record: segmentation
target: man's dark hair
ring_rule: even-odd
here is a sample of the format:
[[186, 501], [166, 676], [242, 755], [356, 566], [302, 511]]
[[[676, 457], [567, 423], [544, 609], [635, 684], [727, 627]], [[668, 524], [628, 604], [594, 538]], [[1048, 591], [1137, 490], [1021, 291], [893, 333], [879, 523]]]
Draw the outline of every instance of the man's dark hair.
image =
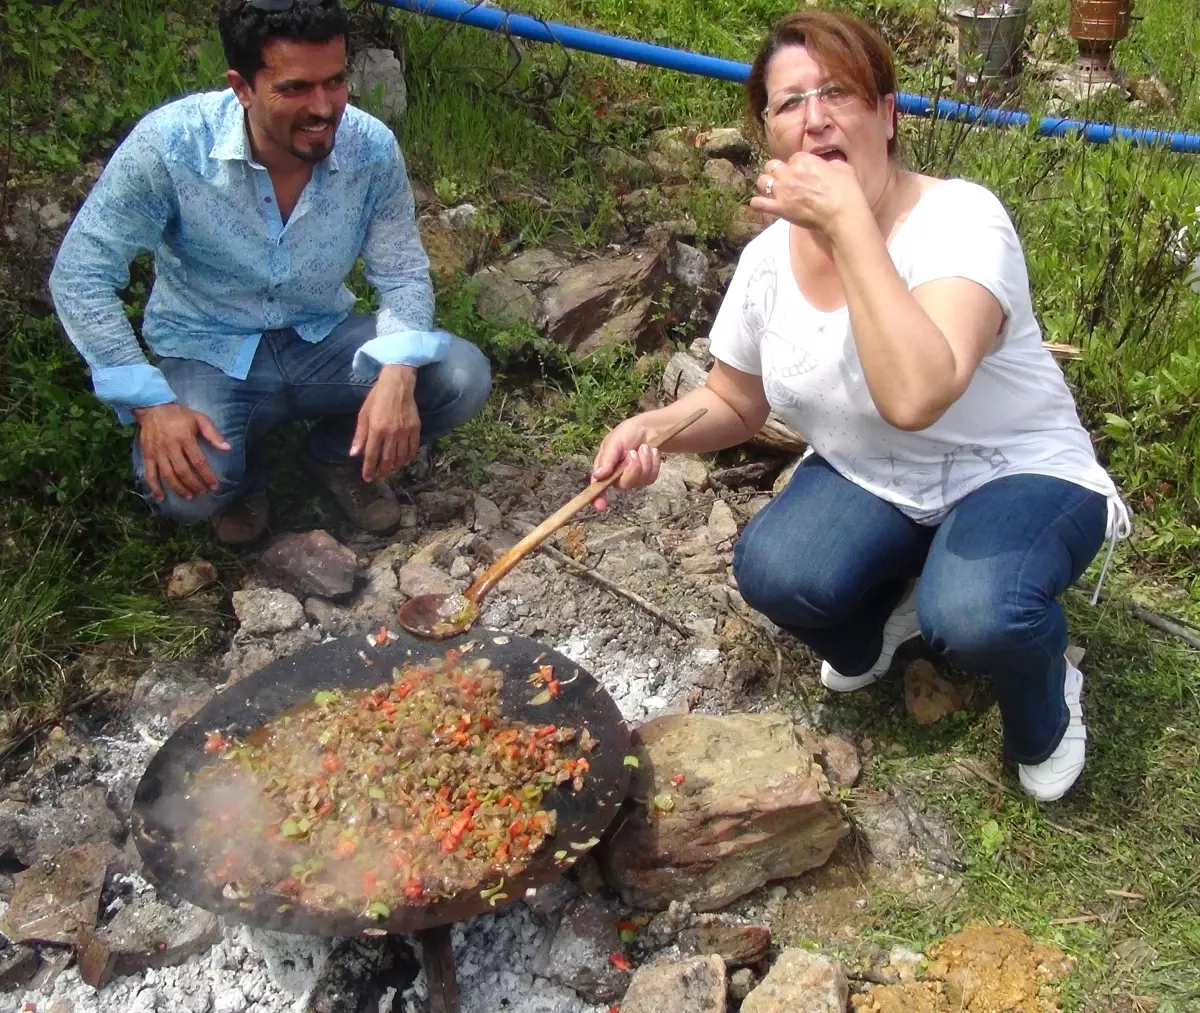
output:
[[349, 44], [350, 24], [348, 16], [338, 0], [295, 0], [286, 10], [264, 10], [254, 4], [253, 0], [224, 0], [219, 16], [219, 31], [228, 67], [237, 72], [253, 87], [255, 75], [264, 67], [263, 48], [273, 38], [320, 44], [342, 36]]

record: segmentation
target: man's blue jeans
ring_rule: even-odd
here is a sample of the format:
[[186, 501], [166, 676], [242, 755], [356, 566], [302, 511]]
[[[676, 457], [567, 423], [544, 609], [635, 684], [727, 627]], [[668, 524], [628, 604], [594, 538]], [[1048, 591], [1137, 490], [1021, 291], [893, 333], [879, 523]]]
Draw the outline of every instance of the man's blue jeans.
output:
[[[325, 463], [346, 462], [359, 410], [374, 382], [351, 379], [351, 364], [355, 351], [374, 336], [374, 317], [352, 314], [322, 341], [309, 344], [289, 328], [264, 332], [247, 377], [240, 381], [209, 365], [195, 360], [168, 357], [157, 363], [182, 404], [208, 415], [232, 449], [222, 452], [201, 439], [201, 445], [219, 483], [218, 490], [185, 500], [166, 488], [167, 498], [161, 503], [153, 499], [144, 480], [144, 467], [138, 440], [133, 441], [133, 466], [140, 490], [157, 511], [184, 523], [211, 517], [267, 484], [266, 463], [255, 459], [254, 449], [264, 435], [277, 424], [296, 419], [318, 419], [309, 436], [308, 452]], [[482, 408], [491, 389], [490, 367], [484, 354], [468, 342], [454, 336], [444, 360], [418, 368], [415, 397], [421, 423], [420, 443], [428, 444], [474, 417]]]
[[750, 521], [735, 549], [734, 567], [741, 594], [747, 603], [804, 642], [845, 676], [861, 675], [871, 668], [881, 654], [883, 625], [904, 594], [909, 579], [920, 575], [917, 609], [922, 637], [955, 665], [991, 676], [1001, 713], [1007, 750], [1019, 763], [1040, 763], [1056, 749], [1070, 719], [1063, 697], [1067, 629], [1057, 597], [1083, 573], [1104, 541], [1108, 508], [1104, 497], [1061, 479], [1030, 475], [1004, 477], [990, 482], [961, 501], [938, 527], [920, 526], [890, 504], [850, 482], [819, 457], [810, 457], [779, 496]]

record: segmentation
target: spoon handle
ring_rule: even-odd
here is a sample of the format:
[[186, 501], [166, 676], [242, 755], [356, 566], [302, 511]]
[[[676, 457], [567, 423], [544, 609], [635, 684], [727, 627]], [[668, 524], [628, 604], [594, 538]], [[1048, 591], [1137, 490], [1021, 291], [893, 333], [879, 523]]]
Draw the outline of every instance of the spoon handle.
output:
[[[623, 460], [608, 477], [594, 481], [585, 489], [526, 535], [485, 571], [465, 592], [465, 597], [478, 604], [486, 594], [524, 558], [619, 479], [626, 466]], [[708, 410], [702, 407], [647, 443], [649, 447], [656, 448], [673, 438], [704, 415]]]

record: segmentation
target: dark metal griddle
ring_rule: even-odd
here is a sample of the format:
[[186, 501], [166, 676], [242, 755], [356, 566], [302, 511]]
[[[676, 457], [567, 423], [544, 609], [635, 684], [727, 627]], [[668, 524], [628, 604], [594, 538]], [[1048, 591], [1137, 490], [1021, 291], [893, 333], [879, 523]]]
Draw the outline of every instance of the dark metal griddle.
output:
[[[285, 905], [286, 897], [269, 892], [243, 900], [224, 897], [186, 843], [186, 829], [201, 815], [189, 794], [188, 774], [214, 762], [202, 751], [206, 735], [213, 730], [241, 737], [287, 709], [307, 701], [318, 690], [366, 690], [391, 679], [394, 667], [429, 661], [474, 643], [466, 658], [486, 657], [504, 676], [500, 707], [505, 717], [533, 724], [588, 728], [599, 743], [588, 756], [590, 771], [579, 794], [565, 784], [546, 793], [542, 805], [557, 812], [557, 833], [534, 855], [523, 874], [503, 886], [506, 897], [496, 907], [523, 898], [526, 892], [557, 877], [587, 850], [570, 847], [600, 837], [619, 810], [628, 788], [629, 768], [623, 763], [630, 746], [630, 731], [606, 690], [588, 673], [566, 657], [528, 639], [478, 627], [449, 641], [431, 642], [400, 632], [399, 639], [373, 648], [363, 636], [343, 637], [276, 661], [224, 690], [171, 736], [152, 759], [137, 788], [133, 808], [133, 835], [149, 874], [161, 889], [236, 921], [280, 931], [327, 936], [419, 932], [433, 1011], [459, 1009], [448, 935], [450, 924], [496, 909], [476, 889], [424, 906], [400, 907], [385, 921], [349, 913], [316, 913]], [[564, 684], [558, 697], [539, 707], [529, 704], [540, 688], [526, 681], [539, 665], [551, 664]], [[566, 850], [568, 858], [557, 862], [553, 855]]]

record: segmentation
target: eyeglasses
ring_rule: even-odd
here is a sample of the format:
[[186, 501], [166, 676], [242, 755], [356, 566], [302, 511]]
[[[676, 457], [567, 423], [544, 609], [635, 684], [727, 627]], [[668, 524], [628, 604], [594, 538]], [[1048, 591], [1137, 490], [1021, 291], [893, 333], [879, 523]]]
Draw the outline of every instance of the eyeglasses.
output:
[[787, 120], [806, 112], [809, 100], [816, 96], [825, 110], [833, 112], [846, 108], [857, 97], [833, 80], [816, 89], [799, 93], [786, 93], [762, 111], [763, 121], [770, 123]]

